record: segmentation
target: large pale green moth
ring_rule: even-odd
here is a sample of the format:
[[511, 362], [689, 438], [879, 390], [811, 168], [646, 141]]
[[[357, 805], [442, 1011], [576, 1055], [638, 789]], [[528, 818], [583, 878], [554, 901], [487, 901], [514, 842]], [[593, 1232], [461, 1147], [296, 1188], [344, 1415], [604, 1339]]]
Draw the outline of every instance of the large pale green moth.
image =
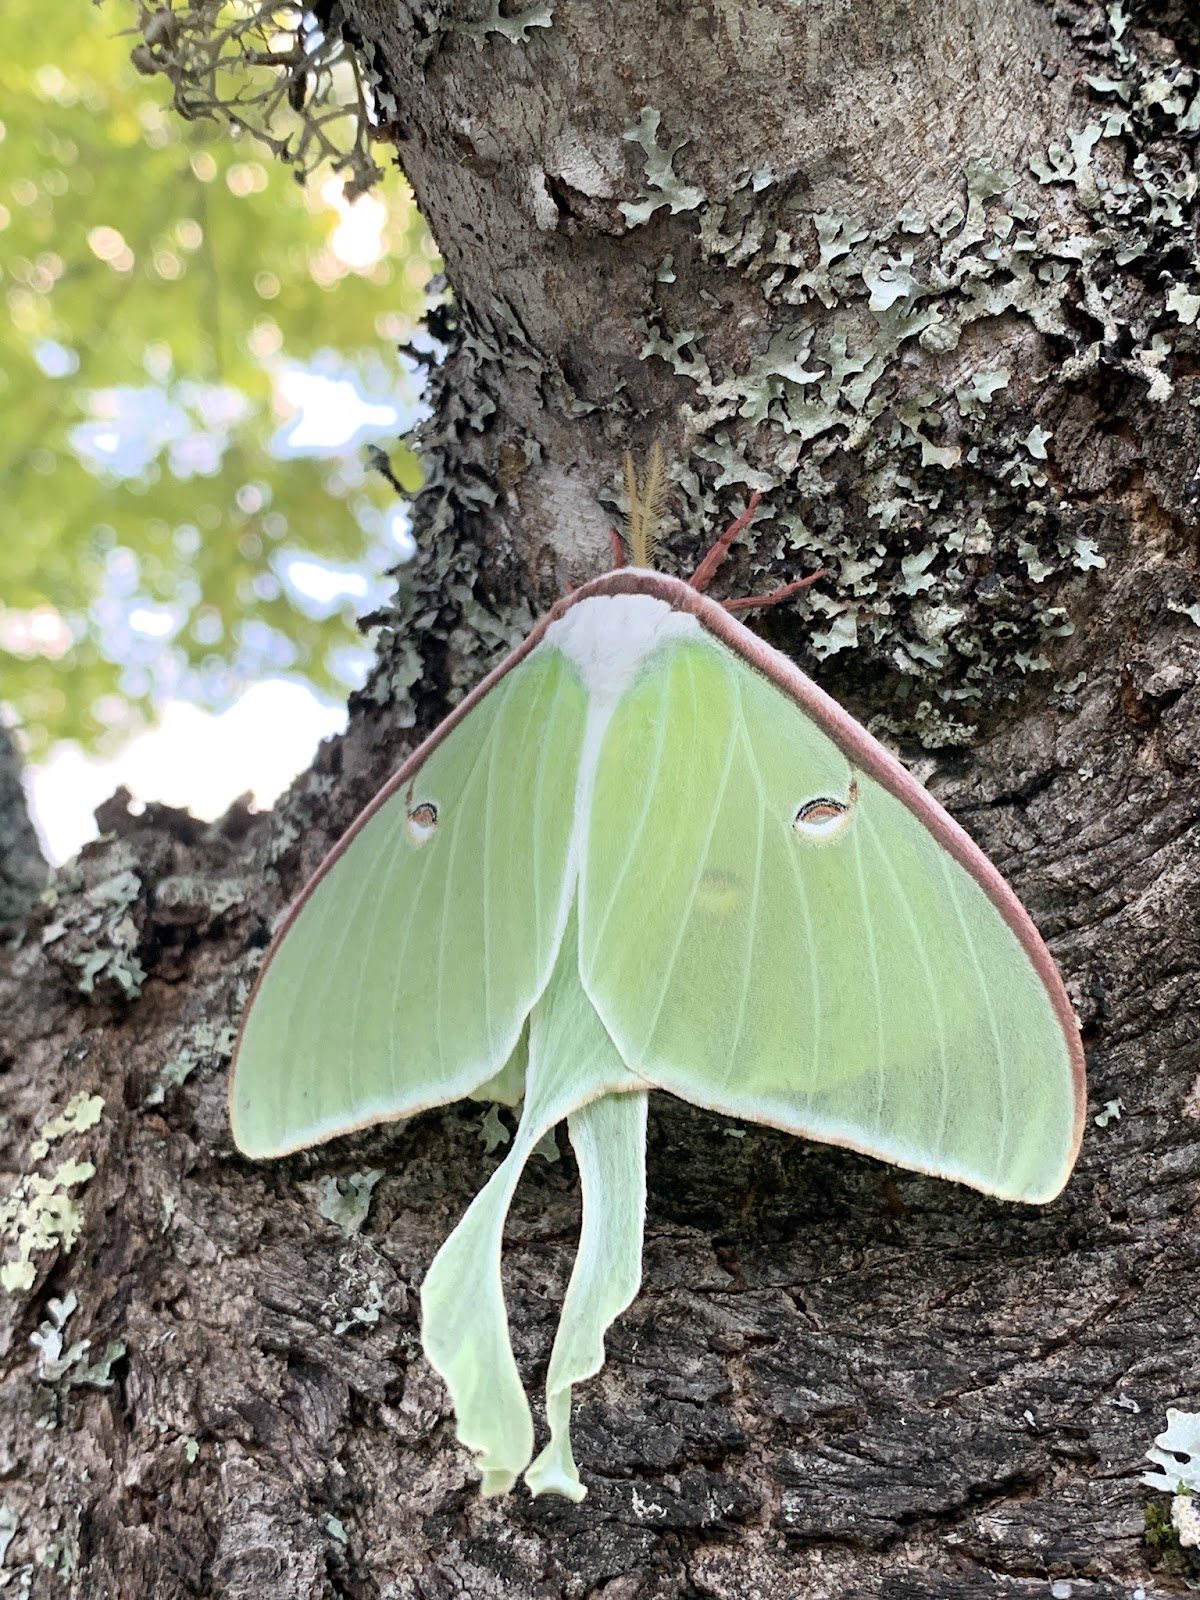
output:
[[[531, 1490], [583, 1497], [568, 1437], [571, 1388], [603, 1365], [605, 1332], [639, 1289], [645, 1193], [644, 1150], [648, 1090], [658, 1087], [707, 1108], [848, 1147], [1013, 1200], [1046, 1203], [1062, 1189], [1078, 1152], [1084, 1109], [1083, 1059], [1074, 1016], [1051, 958], [1011, 889], [960, 828], [867, 731], [800, 672], [693, 585], [642, 567], [620, 568], [570, 593], [401, 767], [316, 872], [274, 941], [244, 1018], [231, 1083], [231, 1127], [242, 1152], [263, 1159], [466, 1096], [524, 1103], [513, 1146], [435, 1257], [421, 1289], [423, 1348], [450, 1388], [461, 1441], [477, 1453], [485, 1493], [505, 1492], [523, 1471]], [[549, 1442], [531, 1466], [535, 1430], [509, 1341], [500, 1277], [501, 1234], [515, 1184], [535, 1143], [564, 1118], [579, 1162], [583, 1230], [546, 1376]]]

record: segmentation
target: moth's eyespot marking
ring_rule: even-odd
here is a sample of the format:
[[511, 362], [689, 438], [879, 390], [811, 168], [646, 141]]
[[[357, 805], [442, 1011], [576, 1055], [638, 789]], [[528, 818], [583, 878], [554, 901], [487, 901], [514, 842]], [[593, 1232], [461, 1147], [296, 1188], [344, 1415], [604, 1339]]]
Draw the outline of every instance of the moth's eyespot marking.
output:
[[797, 834], [815, 841], [826, 842], [836, 837], [849, 825], [853, 806], [857, 798], [857, 780], [851, 780], [847, 803], [828, 796], [815, 797], [801, 805], [793, 820], [792, 827]]
[[438, 820], [438, 808], [433, 802], [422, 802], [408, 812], [406, 820], [406, 831], [413, 844], [419, 846], [425, 844], [435, 833]]
[[703, 873], [697, 886], [695, 900], [697, 907], [711, 915], [722, 917], [731, 915], [738, 907], [743, 898], [744, 888], [743, 880], [734, 873], [719, 869], [712, 869]]

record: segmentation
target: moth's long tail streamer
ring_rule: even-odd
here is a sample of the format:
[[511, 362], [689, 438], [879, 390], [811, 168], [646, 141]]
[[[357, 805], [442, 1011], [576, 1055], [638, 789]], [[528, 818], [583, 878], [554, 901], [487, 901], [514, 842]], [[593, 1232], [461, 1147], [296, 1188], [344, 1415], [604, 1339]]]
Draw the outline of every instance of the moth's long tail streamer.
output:
[[578, 1502], [585, 1496], [573, 1456], [569, 1432], [572, 1386], [598, 1373], [605, 1361], [604, 1339], [609, 1326], [630, 1304], [640, 1288], [646, 1191], [645, 1158], [647, 1092], [630, 1092], [598, 1098], [570, 1116], [568, 1126], [580, 1173], [583, 1208], [580, 1242], [551, 1356], [546, 1384], [546, 1410], [552, 1438], [524, 1475], [532, 1493], [555, 1492]]
[[[530, 1462], [534, 1440], [532, 1420], [512, 1350], [501, 1282], [501, 1237], [516, 1184], [535, 1145], [564, 1118], [580, 1116], [603, 1096], [641, 1101], [644, 1127], [645, 1082], [629, 1072], [583, 989], [578, 972], [578, 931], [572, 912], [550, 983], [531, 1013], [524, 1107], [512, 1148], [435, 1256], [421, 1288], [422, 1338], [426, 1355], [449, 1387], [461, 1442], [477, 1453], [484, 1495], [506, 1493]], [[635, 1240], [639, 1258], [644, 1197], [644, 1138], [631, 1142], [627, 1117], [600, 1111], [587, 1120], [580, 1162], [586, 1187], [602, 1214], [589, 1225], [586, 1208], [579, 1263], [567, 1294], [575, 1290], [561, 1356], [557, 1339], [551, 1363], [554, 1470], [547, 1463], [543, 1488], [581, 1499], [583, 1490], [574, 1469], [566, 1427], [572, 1383], [598, 1369], [591, 1354], [603, 1348], [603, 1331], [635, 1293], [641, 1264], [631, 1275], [628, 1253]], [[631, 1202], [617, 1203], [612, 1191], [616, 1183], [630, 1184], [637, 1219], [623, 1221], [624, 1243], [597, 1238], [606, 1212], [616, 1220]], [[636, 1178], [626, 1172], [631, 1154], [639, 1156]]]

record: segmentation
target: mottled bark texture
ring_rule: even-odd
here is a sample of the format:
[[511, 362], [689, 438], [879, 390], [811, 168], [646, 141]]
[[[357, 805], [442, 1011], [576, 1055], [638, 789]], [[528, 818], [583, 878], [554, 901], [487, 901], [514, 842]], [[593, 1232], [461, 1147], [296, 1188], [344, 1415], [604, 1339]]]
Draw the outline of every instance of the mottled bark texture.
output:
[[[1200, 618], [1196, 590], [1197, 83], [1165, 39], [1113, 9], [1022, 0], [696, 0], [557, 0], [513, 18], [493, 0], [344, 0], [405, 166], [442, 247], [456, 302], [433, 317], [447, 353], [434, 377], [428, 484], [415, 509], [420, 553], [386, 616], [378, 669], [350, 724], [271, 815], [204, 828], [179, 813], [106, 808], [107, 837], [67, 871], [0, 968], [8, 1280], [0, 1308], [0, 1546], [12, 1592], [165, 1600], [178, 1596], [752, 1600], [1182, 1593], [1200, 1574], [1137, 1471], [1168, 1404], [1199, 1409], [1200, 1101], [1197, 1042]], [[672, 524], [661, 563], [685, 572], [716, 528], [759, 486], [766, 504], [723, 580], [742, 593], [822, 564], [827, 578], [761, 627], [902, 750], [1017, 887], [1061, 963], [1089, 1045], [1092, 1102], [1079, 1172], [1055, 1205], [1026, 1210], [654, 1097], [645, 1285], [576, 1411], [586, 1502], [481, 1500], [418, 1340], [416, 1289], [436, 1248], [490, 1168], [476, 1106], [460, 1106], [278, 1163], [251, 1167], [232, 1151], [223, 1101], [231, 1032], [274, 920], [335, 836], [419, 736], [561, 588], [604, 565], [621, 451], [661, 437], [673, 466]], [[508, 1284], [515, 1345], [531, 1386], [543, 1376], [578, 1220], [567, 1152], [523, 1181], [509, 1231]], [[333, 1205], [331, 1181], [378, 1170], [367, 1213]]]
[[22, 783], [20, 754], [10, 734], [0, 725], [0, 924], [19, 917], [46, 883], [47, 868], [29, 815]]

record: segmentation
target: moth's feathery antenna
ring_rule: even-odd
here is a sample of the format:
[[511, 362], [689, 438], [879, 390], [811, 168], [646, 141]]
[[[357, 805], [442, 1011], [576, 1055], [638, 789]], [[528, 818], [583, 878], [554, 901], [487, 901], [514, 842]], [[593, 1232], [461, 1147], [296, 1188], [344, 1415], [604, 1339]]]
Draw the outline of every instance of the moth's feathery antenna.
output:
[[667, 480], [663, 447], [656, 439], [651, 448], [642, 493], [642, 547], [638, 555], [638, 564], [647, 567], [654, 566], [667, 492]]
[[639, 490], [633, 452], [627, 448], [624, 454], [624, 482], [627, 504], [628, 541], [631, 552], [636, 549], [637, 532], [639, 520]]
[[633, 566], [641, 568], [652, 568], [654, 562], [667, 488], [664, 452], [661, 443], [656, 440], [651, 448], [644, 478], [640, 486], [632, 452], [625, 451], [624, 467], [625, 485], [628, 504], [629, 541]]

